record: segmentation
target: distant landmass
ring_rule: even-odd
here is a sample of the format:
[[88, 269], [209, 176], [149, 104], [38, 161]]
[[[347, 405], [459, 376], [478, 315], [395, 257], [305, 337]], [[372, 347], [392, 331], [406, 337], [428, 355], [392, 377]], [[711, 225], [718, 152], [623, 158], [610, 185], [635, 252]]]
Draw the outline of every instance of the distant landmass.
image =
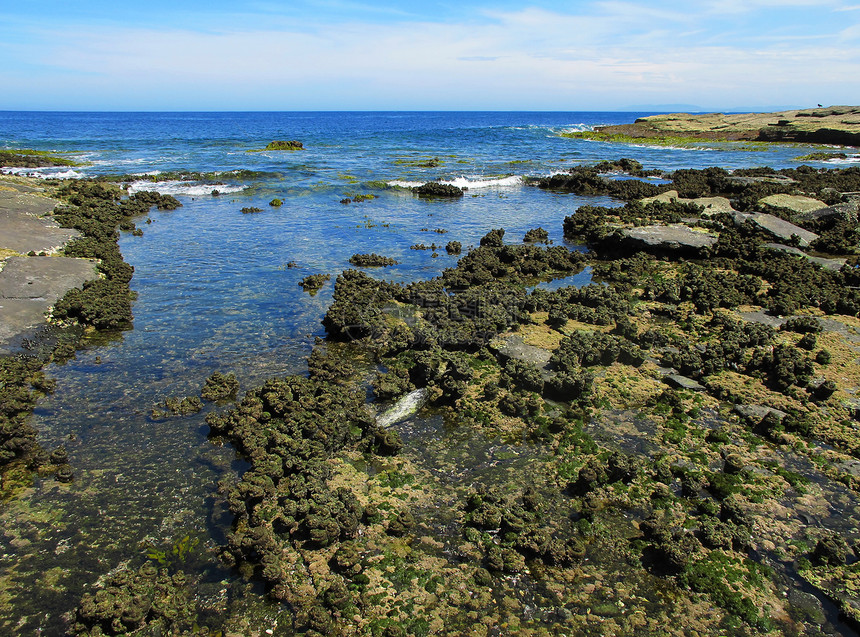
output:
[[677, 112], [698, 113], [709, 110], [696, 105], [675, 103], [677, 104], [648, 104], [632, 105], [624, 107], [621, 111], [650, 112], [658, 112], [673, 113]]
[[816, 143], [844, 145], [860, 145], [860, 106], [833, 106], [810, 109], [791, 110], [768, 113], [745, 113], [737, 114], [676, 112], [639, 118], [632, 124], [598, 127], [597, 132], [608, 135], [621, 135], [637, 138], [681, 137], [730, 141], [739, 140]]

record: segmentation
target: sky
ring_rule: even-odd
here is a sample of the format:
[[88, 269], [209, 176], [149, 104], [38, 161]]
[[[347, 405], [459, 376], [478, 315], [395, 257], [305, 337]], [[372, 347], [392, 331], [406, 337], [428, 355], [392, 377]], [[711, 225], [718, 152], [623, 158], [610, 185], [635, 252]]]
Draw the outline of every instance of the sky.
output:
[[617, 0], [512, 2], [508, 0], [302, 1], [149, 0], [145, 2], [25, 0], [0, 0], [0, 110], [194, 111], [303, 110], [691, 110], [724, 111], [769, 110], [860, 103], [860, 0], [733, 0], [628, 2]]

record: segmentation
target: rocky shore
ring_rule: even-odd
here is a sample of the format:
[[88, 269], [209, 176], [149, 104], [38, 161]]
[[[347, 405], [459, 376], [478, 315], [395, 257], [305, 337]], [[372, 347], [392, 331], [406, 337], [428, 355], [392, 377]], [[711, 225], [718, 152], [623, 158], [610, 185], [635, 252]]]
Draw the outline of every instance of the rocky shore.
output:
[[[593, 134], [596, 139], [619, 137], [639, 139], [684, 138], [719, 141], [734, 141], [791, 142], [855, 146], [860, 145], [860, 106], [834, 106], [829, 107], [765, 113], [728, 114], [718, 113], [698, 114], [676, 113], [640, 118], [631, 124], [597, 127]], [[572, 136], [590, 136], [586, 133]]]
[[61, 249], [72, 240], [82, 235], [78, 230], [60, 227], [51, 216], [59, 201], [49, 196], [49, 189], [35, 180], [16, 177], [2, 176], [0, 180], [0, 352], [9, 351], [27, 334], [45, 323], [46, 312], [69, 290], [98, 277], [94, 260], [60, 256]]
[[[226, 519], [219, 560], [291, 610], [276, 635], [722, 635], [817, 635], [860, 627], [860, 455], [858, 345], [860, 341], [860, 228], [858, 218], [859, 169], [675, 170], [662, 185], [644, 182], [641, 164], [624, 159], [570, 170], [531, 184], [555, 195], [584, 194], [621, 199], [619, 207], [585, 205], [563, 220], [564, 239], [589, 248], [587, 252], [549, 244], [546, 229], [534, 228], [512, 241], [503, 228], [491, 228], [456, 264], [434, 279], [401, 284], [348, 268], [335, 278], [333, 299], [322, 321], [328, 338], [315, 341], [304, 373], [270, 379], [239, 394], [235, 376], [216, 374], [171, 412], [180, 418], [210, 402], [206, 419], [212, 441], [232, 445], [248, 464], [241, 475], [227, 474], [212, 491]], [[261, 634], [234, 606], [207, 609], [199, 575], [184, 567], [194, 542], [188, 537], [112, 568], [68, 616], [71, 635]], [[96, 260], [101, 278], [55, 302], [55, 314], [93, 329], [121, 329], [131, 321], [130, 270], [116, 248], [116, 228], [134, 231], [133, 216], [179, 203], [147, 192], [129, 198], [105, 181], [80, 181], [56, 189], [67, 204], [54, 217], [81, 233], [65, 249], [66, 255]], [[591, 267], [595, 284], [544, 290], [534, 284], [570, 276]], [[455, 435], [420, 438], [409, 421], [415, 412]], [[51, 389], [34, 369], [20, 374], [35, 392]], [[42, 460], [63, 467], [57, 478], [72, 477], [62, 449]], [[22, 424], [37, 394], [29, 394], [12, 410]], [[385, 265], [385, 257], [358, 254], [356, 266]], [[302, 280], [313, 290], [328, 275], [312, 275]], [[605, 179], [606, 172], [627, 173], [623, 181]]]

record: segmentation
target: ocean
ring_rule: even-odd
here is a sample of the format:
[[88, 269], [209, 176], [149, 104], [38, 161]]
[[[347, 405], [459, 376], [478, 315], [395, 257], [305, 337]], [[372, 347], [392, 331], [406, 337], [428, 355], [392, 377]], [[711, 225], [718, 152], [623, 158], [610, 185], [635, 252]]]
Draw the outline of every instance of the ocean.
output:
[[[210, 595], [236, 595], [251, 613], [274, 620], [284, 609], [267, 602], [259, 589], [231, 585], [237, 576], [217, 565], [215, 555], [231, 519], [214, 497], [217, 480], [233, 480], [246, 466], [230, 447], [209, 442], [204, 414], [154, 421], [149, 412], [168, 396], [198, 395], [205, 378], [216, 371], [236, 373], [243, 391], [271, 376], [303, 372], [315, 338], [326, 336], [320, 322], [329, 304], [336, 275], [348, 267], [351, 254], [373, 252], [397, 259], [397, 266], [368, 270], [373, 276], [401, 282], [432, 278], [457, 262], [443, 248], [449, 240], [472, 246], [490, 229], [505, 228], [505, 242], [519, 243], [527, 230], [542, 226], [556, 244], [563, 244], [562, 220], [583, 205], [617, 205], [607, 198], [551, 193], [525, 185], [522, 179], [560, 172], [583, 163], [630, 157], [653, 169], [766, 166], [795, 168], [809, 149], [802, 146], [747, 147], [706, 143], [693, 148], [624, 145], [566, 138], [559, 133], [586, 130], [601, 124], [628, 123], [649, 113], [561, 112], [90, 113], [0, 112], [0, 148], [52, 151], [81, 163], [81, 167], [20, 170], [25, 174], [71, 178], [108, 174], [133, 174], [130, 190], [154, 190], [176, 196], [184, 206], [172, 212], [152, 211], [140, 237], [124, 233], [119, 243], [126, 260], [134, 266], [134, 328], [111, 338], [89, 341], [73, 360], [46, 369], [57, 382], [57, 391], [40, 402], [33, 421], [45, 449], [65, 444], [77, 476], [71, 488], [38, 479], [22, 498], [0, 507], [0, 634], [60, 634], [66, 614], [103, 574], [127, 561], [135, 563], [187, 536], [196, 544], [185, 568], [203, 573]], [[438, 179], [469, 189], [460, 201], [416, 199], [406, 187]], [[331, 274], [331, 280], [314, 296], [297, 284], [309, 274]], [[452, 434], [430, 417], [414, 436], [437, 440]], [[472, 441], [477, 459], [509, 448], [501, 441]], [[302, 151], [263, 151], [272, 140], [300, 140]], [[185, 181], [167, 173], [218, 173], [203, 180]], [[584, 285], [590, 281], [589, 270], [562, 284]], [[363, 202], [341, 203], [357, 195], [374, 195]], [[259, 213], [243, 214], [241, 208], [260, 208]], [[411, 249], [420, 243], [437, 249]]]

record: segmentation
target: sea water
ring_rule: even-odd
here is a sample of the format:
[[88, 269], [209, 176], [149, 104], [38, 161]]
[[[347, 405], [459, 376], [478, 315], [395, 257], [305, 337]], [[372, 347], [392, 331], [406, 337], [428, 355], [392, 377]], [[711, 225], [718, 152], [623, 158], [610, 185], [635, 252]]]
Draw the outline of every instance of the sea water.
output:
[[[102, 575], [126, 562], [135, 563], [188, 535], [200, 541], [184, 568], [206, 572], [205, 581], [215, 597], [227, 588], [234, 575], [217, 567], [214, 555], [230, 522], [213, 497], [218, 479], [234, 480], [245, 467], [230, 447], [208, 441], [204, 414], [155, 421], [149, 412], [168, 396], [197, 395], [206, 377], [216, 371], [236, 373], [244, 390], [271, 376], [302, 372], [315, 338], [325, 336], [320, 322], [329, 304], [336, 275], [348, 267], [351, 254], [374, 252], [397, 259], [397, 266], [365, 270], [373, 276], [401, 282], [432, 278], [457, 262], [442, 246], [456, 240], [466, 249], [492, 228], [506, 228], [505, 242], [518, 244], [527, 230], [542, 226], [556, 244], [563, 244], [562, 221], [582, 205], [618, 205], [612, 200], [546, 192], [523, 184], [524, 178], [548, 175], [588, 162], [631, 156], [648, 168], [798, 166], [808, 147], [770, 146], [739, 150], [737, 145], [703, 144], [693, 149], [623, 145], [566, 138], [559, 134], [605, 124], [629, 123], [646, 113], [341, 113], [0, 113], [0, 148], [52, 151], [83, 164], [74, 168], [22, 169], [19, 173], [70, 178], [107, 174], [131, 174], [131, 191], [152, 189], [176, 196], [184, 206], [172, 212], [152, 211], [141, 238], [124, 233], [119, 244], [127, 261], [134, 266], [134, 329], [89, 344], [69, 362], [46, 369], [58, 381], [55, 393], [40, 402], [33, 421], [47, 450], [65, 444], [77, 477], [71, 487], [40, 479], [18, 499], [0, 507], [0, 634], [60, 634], [67, 614]], [[406, 187], [436, 179], [468, 189], [461, 200], [427, 200], [414, 197]], [[308, 274], [331, 274], [331, 279], [317, 295], [306, 294], [297, 283]], [[228, 173], [241, 170], [254, 172], [217, 175], [201, 182], [161, 178], [165, 173], [187, 171]], [[263, 151], [270, 140], [301, 140], [304, 151]], [[587, 272], [553, 285], [589, 283]], [[340, 203], [358, 193], [376, 197], [359, 203]], [[415, 250], [411, 246], [436, 243], [439, 249]], [[260, 214], [242, 214], [241, 208], [261, 208]], [[268, 205], [276, 197], [284, 202], [279, 208]], [[415, 429], [434, 434], [433, 424]]]

